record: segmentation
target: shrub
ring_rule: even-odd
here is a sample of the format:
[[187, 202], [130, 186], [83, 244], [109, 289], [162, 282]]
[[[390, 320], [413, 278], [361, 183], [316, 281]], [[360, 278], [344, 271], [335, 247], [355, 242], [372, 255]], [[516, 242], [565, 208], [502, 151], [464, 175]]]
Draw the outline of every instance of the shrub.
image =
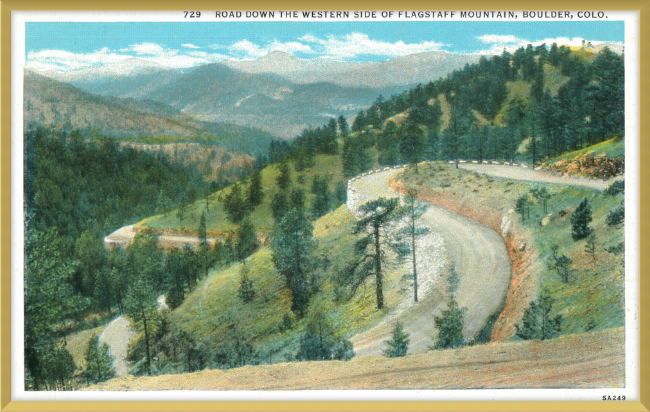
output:
[[332, 351], [332, 355], [333, 359], [340, 360], [344, 360], [346, 361], [352, 359], [355, 355], [352, 343], [348, 340], [340, 339], [334, 345]]
[[614, 182], [609, 186], [605, 189], [604, 193], [607, 195], [613, 196], [624, 192], [624, 180], [619, 180]]
[[606, 222], [608, 226], [616, 226], [623, 223], [624, 221], [625, 214], [625, 210], [623, 205], [622, 205], [609, 212], [606, 218]]

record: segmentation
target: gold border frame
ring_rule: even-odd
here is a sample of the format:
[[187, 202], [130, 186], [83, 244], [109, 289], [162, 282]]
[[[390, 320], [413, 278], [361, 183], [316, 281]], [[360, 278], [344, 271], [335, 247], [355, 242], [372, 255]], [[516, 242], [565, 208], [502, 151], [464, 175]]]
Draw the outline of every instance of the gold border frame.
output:
[[[0, 336], [0, 411], [80, 411], [84, 410], [107, 411], [183, 411], [234, 410], [239, 411], [260, 410], [275, 411], [302, 410], [325, 411], [329, 410], [348, 411], [414, 411], [437, 410], [469, 411], [473, 410], [496, 411], [541, 411], [545, 410], [598, 411], [650, 411], [650, 328], [648, 322], [650, 315], [649, 298], [650, 259], [647, 240], [650, 236], [650, 225], [644, 215], [650, 196], [649, 187], [642, 184], [650, 179], [650, 166], [640, 162], [639, 226], [640, 244], [639, 287], [640, 305], [639, 380], [640, 402], [557, 402], [553, 401], [479, 402], [456, 401], [434, 402], [422, 401], [376, 402], [334, 401], [318, 402], [296, 401], [239, 402], [231, 401], [218, 402], [156, 401], [149, 402], [123, 401], [97, 402], [87, 401], [25, 402], [11, 401], [11, 340], [10, 336], [11, 304], [11, 92], [11, 10], [28, 10], [146, 11], [155, 10], [210, 10], [218, 8], [219, 3], [202, 0], [190, 0], [181, 3], [173, 0], [124, 0], [96, 2], [77, 0], [0, 0], [0, 139]], [[639, 12], [639, 110], [647, 116], [639, 116], [640, 138], [640, 156], [650, 157], [649, 143], [643, 140], [650, 138], [650, 75], [650, 11], [650, 0], [561, 0], [542, 1], [516, 0], [497, 0], [490, 2], [489, 8], [503, 10], [519, 10], [527, 8], [537, 10], [623, 10]], [[237, 10], [249, 10], [274, 8], [288, 10], [395, 10], [395, 3], [384, 0], [367, 1], [316, 0], [307, 5], [297, 0], [275, 0], [271, 3], [258, 0], [248, 0], [236, 6]], [[486, 9], [486, 2], [478, 0], [442, 0], [430, 5], [420, 0], [399, 4], [399, 9], [476, 10]], [[227, 6], [219, 8], [232, 9]]]

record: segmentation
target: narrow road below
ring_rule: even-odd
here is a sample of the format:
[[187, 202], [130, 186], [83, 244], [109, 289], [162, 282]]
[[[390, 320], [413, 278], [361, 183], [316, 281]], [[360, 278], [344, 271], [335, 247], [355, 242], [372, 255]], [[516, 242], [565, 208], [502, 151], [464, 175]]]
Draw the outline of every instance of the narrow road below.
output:
[[518, 166], [501, 165], [466, 163], [459, 163], [459, 168], [468, 170], [492, 176], [517, 180], [532, 181], [536, 182], [566, 185], [579, 186], [602, 190], [606, 188], [614, 182], [616, 178], [607, 180], [586, 178], [586, 177], [560, 175], [546, 170], [526, 168]]
[[[104, 238], [104, 244], [106, 248], [113, 248], [117, 247], [126, 248], [131, 245], [135, 236], [138, 232], [134, 224], [133, 225], [125, 226], [113, 232]], [[158, 244], [160, 247], [171, 248], [175, 247], [181, 249], [188, 244], [194, 247], [198, 247], [200, 243], [199, 235], [176, 234], [164, 232], [158, 236]], [[207, 238], [207, 242], [212, 245], [217, 241], [224, 241], [220, 238]]]
[[[398, 321], [403, 322], [405, 331], [410, 334], [409, 354], [426, 352], [435, 342], [434, 338], [437, 334], [433, 318], [447, 308], [448, 265], [454, 264], [461, 281], [455, 294], [460, 307], [465, 307], [464, 324], [464, 336], [467, 341], [472, 340], [484, 325], [489, 316], [500, 308], [506, 296], [511, 276], [511, 264], [503, 241], [497, 233], [487, 226], [430, 204], [427, 211], [421, 218], [421, 223], [432, 230], [428, 234], [421, 237], [417, 245], [421, 257], [418, 266], [419, 303], [414, 304], [412, 290], [407, 291], [404, 299], [388, 318], [368, 330], [356, 335], [351, 338], [357, 356], [379, 356], [386, 347], [385, 341], [389, 339], [394, 324]], [[361, 216], [358, 209], [363, 203], [381, 197], [390, 198], [402, 196], [389, 188], [389, 179], [400, 171], [392, 169], [360, 176], [350, 181], [348, 188], [348, 206], [357, 219]]]
[[127, 354], [127, 348], [130, 341], [137, 333], [130, 327], [130, 322], [123, 314], [109, 323], [102, 332], [99, 338], [99, 344], [107, 344], [109, 348], [109, 353], [113, 360], [113, 368], [117, 375], [127, 375], [130, 365], [126, 358]]

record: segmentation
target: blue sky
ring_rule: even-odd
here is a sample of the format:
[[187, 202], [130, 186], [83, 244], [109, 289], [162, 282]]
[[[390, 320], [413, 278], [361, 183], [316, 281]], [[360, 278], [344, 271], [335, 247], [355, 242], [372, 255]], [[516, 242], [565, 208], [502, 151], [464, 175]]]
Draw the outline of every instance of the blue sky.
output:
[[440, 50], [456, 53], [499, 53], [504, 47], [512, 50], [527, 44], [553, 43], [579, 45], [582, 39], [597, 42], [624, 43], [624, 23], [620, 21], [489, 22], [443, 21], [349, 22], [159, 22], [92, 23], [78, 22], [31, 22], [26, 24], [26, 66], [34, 69], [66, 71], [113, 63], [134, 57], [150, 60], [169, 67], [183, 68], [230, 59], [255, 59], [277, 49], [305, 59], [332, 59], [348, 61], [382, 61], [402, 55], [433, 50]]

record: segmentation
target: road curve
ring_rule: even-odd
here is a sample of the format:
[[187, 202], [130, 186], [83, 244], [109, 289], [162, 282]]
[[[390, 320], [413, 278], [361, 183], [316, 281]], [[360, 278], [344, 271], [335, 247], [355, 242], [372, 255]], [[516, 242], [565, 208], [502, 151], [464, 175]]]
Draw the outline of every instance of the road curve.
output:
[[[474, 338], [491, 314], [500, 309], [508, 291], [511, 275], [511, 264], [503, 241], [497, 233], [487, 226], [436, 206], [430, 205], [422, 218], [422, 223], [432, 230], [418, 246], [422, 260], [418, 266], [418, 277], [428, 284], [421, 292], [419, 304], [412, 304], [412, 293], [406, 293], [405, 299], [389, 317], [375, 326], [351, 338], [357, 356], [379, 356], [385, 348], [395, 321], [402, 321], [406, 332], [410, 334], [409, 353], [419, 353], [427, 351], [435, 342], [436, 331], [433, 318], [447, 307], [447, 264], [454, 264], [460, 278], [460, 283], [455, 294], [460, 306], [465, 308], [464, 336], [468, 341]], [[348, 206], [354, 215], [359, 217], [358, 207], [367, 201], [380, 197], [396, 197], [401, 195], [389, 188], [389, 179], [400, 170], [385, 170], [355, 178], [348, 184]]]

